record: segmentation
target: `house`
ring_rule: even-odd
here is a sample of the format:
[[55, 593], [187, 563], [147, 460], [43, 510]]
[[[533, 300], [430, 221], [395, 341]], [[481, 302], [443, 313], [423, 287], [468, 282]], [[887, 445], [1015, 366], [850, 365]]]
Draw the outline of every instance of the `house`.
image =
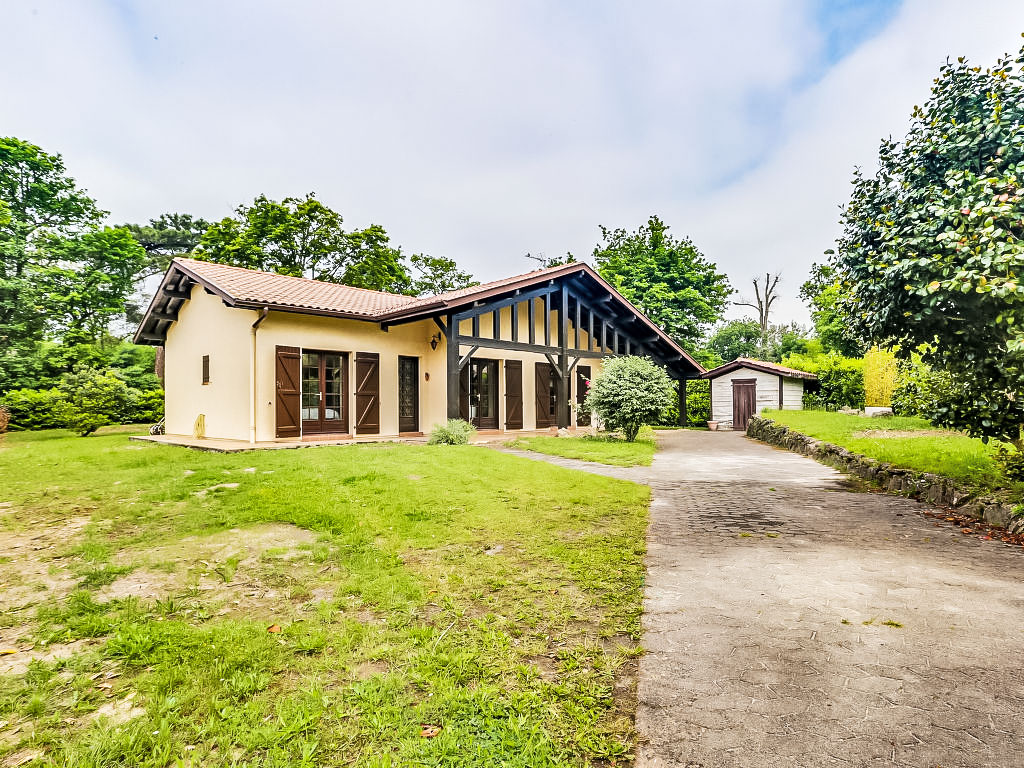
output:
[[732, 429], [745, 430], [750, 417], [761, 413], [765, 408], [797, 410], [802, 409], [805, 382], [816, 382], [817, 378], [814, 374], [781, 366], [774, 363], [759, 361], [741, 357], [704, 373], [701, 377], [710, 381], [711, 420], [720, 424], [731, 424]]
[[466, 418], [480, 430], [509, 431], [571, 427], [585, 392], [585, 380], [596, 373], [607, 355], [648, 354], [681, 383], [705, 372], [698, 363], [585, 263], [565, 264], [431, 297], [410, 297], [178, 257], [170, 265], [135, 335], [136, 343], [164, 346], [166, 434], [250, 442], [343, 439], [351, 436], [420, 434], [451, 418]]

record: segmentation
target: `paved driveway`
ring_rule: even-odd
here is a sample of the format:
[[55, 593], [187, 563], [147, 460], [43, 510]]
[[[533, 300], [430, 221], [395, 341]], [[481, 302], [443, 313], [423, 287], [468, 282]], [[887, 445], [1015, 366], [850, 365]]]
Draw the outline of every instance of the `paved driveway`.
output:
[[[898, 497], [848, 491], [841, 474], [812, 460], [749, 440], [739, 433], [663, 432], [653, 467], [597, 471], [652, 485], [643, 645], [649, 650], [641, 662], [637, 724], [641, 737], [639, 768], [692, 768], [852, 766], [1024, 767], [1024, 549], [961, 534], [959, 529], [919, 515], [918, 503]], [[557, 459], [564, 466], [593, 469], [593, 464]]]

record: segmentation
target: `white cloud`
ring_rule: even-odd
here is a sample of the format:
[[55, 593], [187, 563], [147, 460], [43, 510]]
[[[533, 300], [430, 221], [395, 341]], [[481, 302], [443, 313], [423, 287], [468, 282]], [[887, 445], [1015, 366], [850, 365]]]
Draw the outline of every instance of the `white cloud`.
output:
[[601, 224], [633, 228], [657, 212], [680, 234], [687, 234], [739, 284], [765, 267], [783, 271], [787, 296], [778, 318], [803, 315], [794, 295], [809, 265], [830, 243], [853, 164], [870, 162], [881, 135], [899, 131], [945, 56], [965, 53], [983, 63], [1018, 45], [1017, 27], [1024, 29], [1024, 9], [1011, 0], [972, 2], [969, 15], [953, 0], [909, 1], [895, 21], [809, 87], [797, 89], [822, 60], [823, 35], [813, 23], [810, 0], [771, 0], [741, 4], [653, 2], [508, 3], [454, 2], [297, 3], [257, 2], [93, 3], [39, 2], [32, 7], [9, 0], [5, 9], [5, 62], [0, 84], [0, 130], [63, 153], [70, 169], [117, 221], [139, 221], [173, 209], [216, 218], [261, 192], [277, 197], [314, 190], [354, 227], [378, 221], [406, 248], [453, 256], [485, 279], [528, 268], [523, 252], [589, 254]]

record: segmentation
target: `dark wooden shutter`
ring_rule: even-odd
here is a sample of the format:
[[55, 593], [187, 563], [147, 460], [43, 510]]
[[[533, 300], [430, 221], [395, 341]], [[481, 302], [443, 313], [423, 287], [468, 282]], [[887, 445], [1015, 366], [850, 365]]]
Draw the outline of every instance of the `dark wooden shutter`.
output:
[[551, 389], [552, 367], [547, 363], [535, 363], [535, 394], [536, 428], [547, 428], [554, 424], [551, 411]]
[[297, 437], [301, 436], [300, 421], [300, 379], [301, 375], [300, 350], [296, 347], [276, 346], [276, 437]]
[[471, 364], [468, 362], [460, 372], [459, 379], [459, 416], [462, 420], [469, 421], [470, 415], [470, 372]]
[[505, 400], [506, 414], [505, 429], [523, 429], [523, 398], [522, 375], [522, 362], [518, 360], [506, 360], [504, 365], [505, 371]]
[[356, 385], [355, 389], [356, 405], [356, 434], [376, 434], [380, 433], [379, 402], [379, 355], [374, 353], [357, 352], [355, 360]]

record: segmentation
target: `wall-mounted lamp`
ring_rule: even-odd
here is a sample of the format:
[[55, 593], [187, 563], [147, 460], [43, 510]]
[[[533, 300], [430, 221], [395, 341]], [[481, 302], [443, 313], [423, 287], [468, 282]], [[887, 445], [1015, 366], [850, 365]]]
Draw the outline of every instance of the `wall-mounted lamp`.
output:
[[441, 334], [442, 333], [438, 332], [432, 336], [429, 341], [432, 350], [436, 350], [441, 338]]

